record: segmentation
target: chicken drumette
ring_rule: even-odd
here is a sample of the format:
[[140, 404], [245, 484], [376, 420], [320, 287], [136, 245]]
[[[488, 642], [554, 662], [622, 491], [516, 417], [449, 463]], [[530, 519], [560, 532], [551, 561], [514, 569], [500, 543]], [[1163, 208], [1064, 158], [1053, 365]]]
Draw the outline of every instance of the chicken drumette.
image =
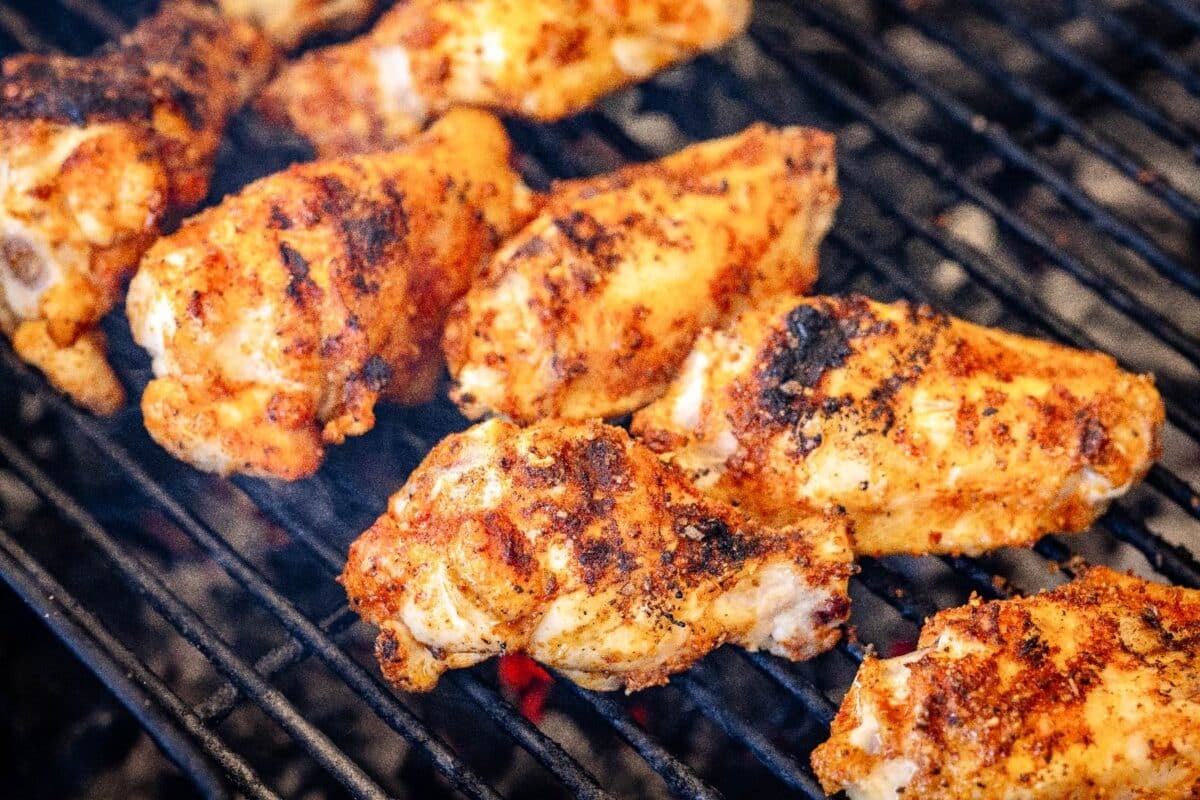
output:
[[598, 0], [409, 0], [388, 11], [370, 32], [350, 42], [310, 52], [282, 71], [266, 92], [260, 106], [267, 115], [304, 135], [324, 155], [388, 148], [418, 132], [428, 120], [456, 105], [474, 105], [549, 122], [583, 109], [608, 92], [643, 79], [669, 65], [717, 47], [739, 33], [748, 21], [751, 0], [647, 0], [624, 3]]
[[832, 504], [846, 508], [854, 522], [856, 552], [869, 555], [896, 553], [972, 553], [1007, 545], [1030, 545], [1046, 532], [1084, 530], [1110, 502], [1143, 477], [1157, 454], [1164, 409], [1151, 377], [1126, 373], [1109, 357], [976, 326], [918, 306], [901, 303], [887, 305], [855, 297], [780, 298], [740, 315], [728, 328], [704, 333], [667, 394], [635, 416], [632, 431], [658, 452], [666, 454], [704, 489], [776, 523]]
[[902, 798], [997, 800], [1162, 800], [1200, 797], [1200, 592], [1150, 583], [1095, 567], [1078, 580], [1036, 597], [971, 605], [938, 613], [923, 629], [916, 652], [888, 660], [866, 659], [832, 726], [832, 738], [813, 753], [812, 763], [827, 792], [845, 791], [851, 800], [895, 800]]
[[726, 506], [700, 496], [683, 477], [619, 429], [596, 422], [546, 421], [524, 429], [493, 419], [439, 443], [390, 502], [389, 511], [354, 543], [342, 579], [354, 608], [380, 628], [376, 651], [385, 675], [401, 689], [431, 690], [444, 670], [465, 667], [506, 652], [524, 652], [589, 688], [631, 690], [662, 683], [725, 641], [801, 660], [834, 645], [848, 612], [847, 582], [852, 566], [844, 521], [841, 517], [814, 515], [796, 526], [768, 530]]
[[509, 164], [510, 144], [500, 123], [484, 111], [453, 111], [406, 148], [379, 154], [303, 164], [260, 180], [184, 223], [178, 232], [161, 240], [147, 253], [130, 287], [127, 309], [135, 340], [151, 352], [155, 374], [141, 401], [146, 424], [153, 437], [175, 455], [205, 470], [296, 478], [312, 473], [320, 464], [324, 445], [370, 430], [374, 423], [373, 407], [380, 396], [409, 404], [430, 399], [443, 362], [438, 345], [443, 317], [498, 243], [531, 215], [531, 195]]
[[613, 174], [559, 185], [538, 217], [503, 247], [449, 317], [443, 346], [458, 387], [453, 396], [468, 416], [477, 417], [492, 409], [524, 422], [550, 415], [575, 419], [620, 416], [654, 399], [665, 390], [703, 327], [725, 322], [748, 302], [781, 293], [805, 292], [816, 279], [819, 243], [830, 225], [837, 202], [833, 137], [810, 129], [754, 126], [738, 135], [693, 146], [657, 162], [627, 167]]
[[205, 4], [181, 0], [169, 3], [113, 46], [87, 58], [25, 54], [5, 59], [0, 70], [0, 326], [11, 336], [18, 354], [43, 369], [56, 385], [96, 412], [114, 412], [123, 400], [122, 388], [104, 359], [104, 341], [93, 325], [118, 302], [126, 278], [162, 228], [205, 197], [215, 151], [229, 116], [266, 80], [275, 60], [274, 50], [250, 24], [227, 20]]

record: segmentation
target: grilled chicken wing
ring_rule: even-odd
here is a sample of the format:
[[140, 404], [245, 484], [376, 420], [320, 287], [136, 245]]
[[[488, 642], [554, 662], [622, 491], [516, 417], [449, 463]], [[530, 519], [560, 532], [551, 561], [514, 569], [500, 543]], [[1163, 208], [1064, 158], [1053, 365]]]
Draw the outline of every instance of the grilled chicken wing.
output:
[[147, 386], [141, 405], [151, 436], [175, 455], [205, 470], [294, 478], [313, 473], [322, 461], [323, 445], [365, 432], [374, 425], [373, 406], [380, 395], [407, 404], [430, 399], [442, 364], [438, 342], [445, 313], [501, 239], [531, 215], [531, 196], [509, 164], [510, 144], [499, 122], [483, 111], [459, 110], [448, 115], [404, 150], [304, 164], [265, 178], [187, 221], [176, 234], [160, 240], [146, 255], [130, 287], [127, 309], [135, 340], [152, 353], [156, 378]]
[[698, 495], [685, 479], [620, 429], [599, 423], [548, 421], [524, 429], [493, 419], [438, 444], [390, 502], [389, 511], [353, 544], [342, 580], [355, 609], [381, 629], [376, 648], [385, 675], [401, 689], [431, 690], [444, 670], [465, 667], [505, 652], [525, 652], [589, 688], [633, 690], [663, 682], [724, 642], [805, 659], [835, 644], [848, 611], [847, 580], [853, 568], [843, 518], [813, 515], [797, 526], [771, 531], [750, 523], [733, 509]]
[[105, 358], [102, 337], [94, 332], [81, 347], [76, 340], [117, 303], [126, 278], [163, 226], [205, 197], [215, 151], [228, 117], [268, 78], [275, 52], [249, 24], [225, 20], [212, 7], [184, 1], [170, 3], [114, 46], [88, 58], [24, 54], [5, 59], [0, 70], [0, 318], [21, 356], [45, 370], [53, 383], [99, 413], [116, 411], [124, 395]]
[[458, 387], [453, 397], [468, 416], [477, 418], [491, 408], [523, 422], [551, 415], [576, 419], [617, 416], [635, 409], [662, 394], [703, 326], [723, 323], [751, 299], [807, 290], [816, 279], [818, 244], [831, 223], [837, 200], [833, 137], [811, 129], [755, 126], [738, 135], [697, 145], [655, 163], [627, 167], [613, 174], [558, 186], [540, 215], [498, 253], [449, 318], [443, 346]]
[[294, 49], [307, 38], [317, 34], [348, 33], [364, 25], [378, 4], [377, 0], [217, 0], [223, 13], [255, 24], [267, 34], [276, 44], [285, 49]]
[[782, 298], [745, 313], [726, 329], [704, 333], [666, 396], [635, 415], [632, 430], [655, 450], [667, 454], [704, 489], [777, 523], [828, 504], [845, 507], [854, 521], [856, 551], [862, 554], [976, 552], [1007, 545], [1029, 545], [1046, 532], [1082, 530], [1094, 521], [1110, 501], [1143, 477], [1157, 454], [1164, 409], [1151, 377], [1124, 373], [1109, 357], [976, 326], [906, 302], [886, 305], [856, 297]]
[[895, 800], [900, 797], [990, 800], [1162, 800], [1200, 797], [1200, 592], [1150, 583], [1097, 566], [1076, 581], [1035, 597], [967, 606], [938, 613], [924, 628], [916, 652], [887, 660], [867, 659], [833, 723], [831, 739], [813, 752], [812, 763], [827, 792], [845, 790], [850, 800]]
[[321, 154], [341, 154], [387, 148], [419, 131], [427, 120], [456, 105], [473, 105], [550, 122], [583, 109], [608, 92], [646, 78], [662, 68], [723, 44], [746, 27], [751, 0], [648, 0], [616, 3], [604, 0], [411, 0], [387, 12], [370, 32], [350, 42], [308, 53], [284, 70], [265, 92], [260, 105], [266, 116], [303, 134]]

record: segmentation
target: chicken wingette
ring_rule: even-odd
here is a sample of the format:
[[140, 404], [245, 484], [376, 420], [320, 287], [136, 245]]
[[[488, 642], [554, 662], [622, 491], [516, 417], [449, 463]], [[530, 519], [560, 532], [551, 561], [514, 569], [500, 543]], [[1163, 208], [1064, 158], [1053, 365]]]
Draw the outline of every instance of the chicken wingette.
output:
[[222, 13], [252, 22], [265, 32], [279, 47], [290, 50], [296, 48], [307, 38], [320, 34], [349, 33], [364, 25], [379, 4], [378, 0], [218, 0]]
[[105, 359], [104, 340], [93, 325], [118, 302], [125, 280], [159, 232], [206, 196], [215, 151], [229, 116], [267, 79], [276, 57], [269, 43], [249, 24], [227, 20], [205, 4], [176, 0], [107, 49], [87, 58], [26, 54], [6, 58], [0, 68], [0, 327], [10, 336], [19, 355], [40, 367], [54, 384], [97, 413], [112, 413], [124, 402], [121, 386]]
[[672, 64], [723, 44], [746, 27], [751, 0], [648, 0], [616, 3], [604, 0], [411, 0], [389, 10], [369, 32], [350, 42], [312, 51], [285, 68], [264, 94], [259, 106], [268, 118], [297, 130], [324, 156], [387, 148], [415, 134], [431, 119], [456, 105], [471, 105], [548, 122], [582, 110], [608, 92], [643, 79]]
[[848, 612], [847, 579], [853, 568], [843, 517], [814, 515], [795, 526], [770, 530], [697, 493], [684, 478], [618, 428], [595, 422], [546, 421], [524, 429], [494, 418], [438, 444], [390, 502], [388, 511], [353, 544], [342, 579], [354, 609], [380, 629], [376, 650], [385, 676], [404, 691], [430, 691], [445, 670], [466, 667], [498, 654], [523, 652], [592, 689], [635, 689], [662, 683], [726, 641], [799, 660], [833, 646]]
[[184, 223], [178, 232], [162, 239], [147, 253], [130, 287], [127, 310], [135, 340], [152, 353], [155, 376], [142, 397], [143, 418], [151, 435], [174, 455], [202, 469], [293, 479], [318, 469], [325, 445], [365, 432], [374, 425], [373, 407], [380, 396], [402, 403], [420, 403], [431, 397], [443, 363], [438, 345], [444, 314], [500, 241], [531, 215], [531, 194], [510, 166], [510, 143], [498, 120], [482, 111], [458, 109], [405, 148], [378, 154], [302, 164], [262, 179]]
[[1114, 499], [1143, 477], [1158, 454], [1164, 409], [1151, 377], [1122, 372], [1111, 357], [985, 328], [904, 302], [889, 305], [854, 297], [780, 298], [747, 311], [726, 328], [704, 333], [667, 394], [634, 417], [633, 432], [688, 473], [701, 488], [776, 523], [832, 504], [846, 508], [854, 523], [856, 553], [868, 555], [896, 553], [974, 553], [998, 547], [1030, 545], [1046, 532], [1085, 530]]
[[558, 185], [538, 217], [500, 250], [448, 319], [443, 348], [457, 385], [453, 398], [472, 419], [492, 409], [522, 421], [554, 416], [576, 419], [619, 416], [652, 401], [666, 389], [702, 328], [723, 323], [749, 302], [776, 294], [806, 291], [816, 279], [819, 243], [831, 224], [838, 198], [833, 137], [813, 129], [754, 126], [738, 135], [696, 145], [654, 163], [629, 166], [613, 174]]
[[1154, 584], [1097, 566], [1073, 582], [1034, 597], [966, 606], [940, 612], [923, 628], [916, 652], [886, 660], [866, 659], [832, 726], [832, 738], [813, 753], [812, 763], [827, 792], [845, 791], [850, 800], [896, 800], [900, 798], [998, 800], [1165, 800], [1200, 797], [1200, 591]]

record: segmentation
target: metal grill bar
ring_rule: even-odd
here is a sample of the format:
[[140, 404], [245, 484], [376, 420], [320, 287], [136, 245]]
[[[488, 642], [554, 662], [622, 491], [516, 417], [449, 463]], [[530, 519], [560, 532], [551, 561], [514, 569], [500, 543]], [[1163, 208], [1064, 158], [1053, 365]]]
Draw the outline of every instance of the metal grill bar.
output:
[[22, 49], [37, 53], [45, 53], [52, 49], [48, 44], [35, 30], [33, 26], [25, 16], [5, 5], [0, 4], [0, 29], [7, 33]]
[[1103, 30], [1139, 55], [1145, 58], [1181, 85], [1193, 96], [1200, 98], [1200, 75], [1171, 55], [1154, 41], [1148, 38], [1119, 16], [1106, 10], [1094, 0], [1082, 0], [1086, 13], [1095, 20]]
[[[258, 785], [257, 779], [244, 763], [229, 751], [188, 712], [182, 701], [153, 676], [133, 653], [121, 645], [22, 549], [5, 530], [0, 529], [0, 577], [31, 608], [36, 612], [66, 646], [87, 664], [108, 689], [139, 722], [159, 747], [193, 782], [205, 798], [222, 798], [227, 796], [222, 779], [189, 736], [205, 735], [205, 748], [231, 776], [242, 779], [241, 785], [249, 790]], [[181, 720], [190, 721], [185, 734]]]
[[1193, 159], [1200, 160], [1200, 146], [1196, 130], [1170, 119], [1162, 110], [1143, 101], [1108, 75], [1101, 69], [1076, 53], [996, 0], [974, 0], [974, 5], [983, 9], [988, 16], [1007, 28], [1018, 31], [1039, 53], [1073, 72], [1086, 85], [1098, 91], [1133, 118], [1164, 139], [1190, 154]]
[[[494, 798], [499, 796], [406, 708], [399, 703], [384, 685], [352, 660], [314, 623], [278, 592], [219, 536], [179, 503], [93, 420], [64, 401], [59, 410], [108, 458], [193, 541], [282, 624], [289, 634], [313, 652], [366, 702], [383, 721], [427, 754], [439, 770], [467, 796]], [[356, 779], [350, 786], [363, 796], [370, 796], [378, 789]], [[241, 690], [247, 692], [246, 686], [235, 679]]]
[[387, 795], [361, 769], [320, 731], [306, 721], [279, 691], [271, 687], [248, 665], [193, 611], [174, 594], [148, 566], [127, 553], [121, 546], [96, 520], [5, 437], [0, 436], [0, 454], [33, 490], [76, 526], [85, 539], [104, 555], [143, 598], [210, 662], [294, 738], [319, 763], [359, 797], [382, 799]]
[[559, 681], [590, 706], [632, 747], [637, 751], [664, 780], [669, 790], [677, 797], [701, 800], [721, 800], [723, 795], [703, 782], [692, 769], [678, 760], [634, 722], [620, 705], [607, 694], [586, 690], [568, 679], [560, 677]]
[[732, 738], [747, 747], [772, 774], [789, 787], [815, 800], [822, 800], [826, 796], [809, 772], [736, 713], [714, 692], [701, 683], [693, 676], [698, 667], [686, 674], [675, 678], [671, 683], [684, 692], [687, 696], [704, 715], [715, 722]]
[[[1029, 173], [1054, 192], [1055, 196], [1078, 213], [1088, 222], [1134, 252], [1161, 274], [1200, 298], [1200, 278], [1166, 255], [1140, 231], [1118, 219], [1017, 142], [1001, 127], [983, 118], [951, 95], [902, 63], [891, 52], [847, 21], [818, 2], [800, 5], [805, 15], [817, 20], [821, 27], [855, 50], [869, 55], [872, 65], [913, 90], [961, 129], [965, 136], [976, 136], [987, 142], [993, 152], [1010, 164]], [[1111, 304], [1125, 311], [1157, 316], [1129, 294], [1082, 264], [1075, 277], [1101, 295]], [[1020, 219], [992, 197], [993, 203], [1007, 214]]]
[[1179, 191], [1169, 180], [1118, 143], [1094, 133], [1067, 112], [1057, 103], [996, 63], [979, 55], [946, 28], [932, 24], [929, 20], [914, 12], [901, 0], [881, 0], [888, 9], [927, 38], [951, 50], [960, 61], [1028, 107], [1041, 119], [1049, 123], [1113, 166], [1130, 179], [1147, 187], [1177, 213], [1191, 223], [1200, 222], [1200, 203]]
[[1190, 26], [1195, 30], [1200, 31], [1200, 9], [1188, 4], [1187, 0], [1154, 0], [1157, 4], [1167, 9], [1182, 21], [1186, 22]]
[[127, 27], [121, 19], [103, 6], [91, 0], [56, 0], [59, 4], [83, 18], [95, 28], [111, 39], [117, 39], [127, 31]]

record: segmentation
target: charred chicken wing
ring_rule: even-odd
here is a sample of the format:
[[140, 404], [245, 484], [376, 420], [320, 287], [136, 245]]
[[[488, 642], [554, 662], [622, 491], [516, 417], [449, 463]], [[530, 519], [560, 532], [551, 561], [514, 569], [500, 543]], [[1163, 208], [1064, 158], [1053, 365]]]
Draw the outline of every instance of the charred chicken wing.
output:
[[967, 606], [938, 613], [924, 628], [916, 652], [891, 659], [865, 661], [832, 726], [832, 738], [813, 753], [812, 763], [827, 792], [845, 790], [850, 800], [896, 800], [902, 798], [1001, 800], [1162, 800], [1200, 797], [1200, 592], [1150, 583], [1095, 567], [1074, 582], [1035, 597]]
[[215, 151], [228, 118], [267, 78], [274, 61], [273, 49], [249, 24], [227, 20], [207, 5], [182, 0], [170, 3], [112, 47], [86, 58], [24, 54], [5, 59], [0, 70], [0, 322], [22, 357], [42, 368], [56, 385], [98, 413], [114, 412], [124, 399], [120, 385], [105, 360], [103, 338], [93, 332], [82, 346], [77, 340], [118, 302], [124, 281], [163, 226], [205, 197]]
[[378, 0], [217, 0], [224, 14], [252, 22], [265, 32], [276, 44], [285, 49], [293, 49], [313, 35], [327, 33], [349, 33], [364, 25], [378, 4]]
[[808, 658], [834, 644], [848, 612], [847, 581], [852, 565], [843, 517], [813, 515], [796, 526], [773, 530], [750, 522], [735, 510], [699, 495], [684, 478], [620, 429], [599, 423], [545, 422], [523, 429], [496, 418], [440, 442], [392, 499], [387, 512], [353, 544], [342, 580], [355, 609], [380, 629], [376, 650], [386, 677], [410, 692], [432, 690], [442, 672], [471, 665], [505, 652], [524, 652], [589, 688], [631, 690], [662, 683], [726, 641], [796, 659]]
[[1030, 545], [1046, 532], [1083, 530], [1101, 514], [1109, 502], [1143, 477], [1157, 454], [1164, 409], [1151, 377], [1122, 372], [1111, 357], [987, 329], [906, 302], [886, 305], [855, 297], [781, 298], [745, 313], [726, 329], [705, 332], [665, 396], [636, 415], [632, 431], [687, 472], [700, 487], [776, 523], [829, 504], [845, 507], [853, 520], [857, 553], [872, 555], [895, 553], [972, 553], [1007, 545]]
[[443, 363], [438, 345], [443, 317], [499, 241], [529, 217], [531, 196], [509, 164], [510, 144], [498, 121], [483, 111], [460, 110], [448, 115], [404, 150], [303, 164], [260, 180], [191, 219], [148, 251], [130, 287], [127, 309], [135, 340], [152, 353], [155, 375], [141, 400], [146, 426], [154, 438], [175, 455], [205, 470], [293, 478], [313, 473], [322, 461], [323, 446], [369, 430], [374, 424], [373, 406], [380, 395], [405, 404], [429, 400]]
[[550, 415], [576, 419], [616, 416], [634, 410], [662, 394], [704, 326], [722, 324], [751, 300], [807, 290], [816, 279], [818, 245], [831, 223], [837, 200], [833, 137], [811, 129], [755, 126], [738, 135], [697, 145], [657, 162], [627, 167], [613, 174], [559, 185], [538, 217], [503, 247], [449, 318], [443, 346], [458, 387], [453, 397], [468, 416], [475, 418], [492, 409], [524, 422]]
[[408, 0], [388, 11], [370, 32], [350, 42], [310, 52], [285, 69], [267, 89], [260, 106], [267, 116], [302, 133], [322, 155], [388, 148], [418, 132], [428, 120], [456, 105], [473, 105], [550, 122], [583, 109], [608, 92], [646, 78], [669, 65], [722, 45], [746, 27], [751, 0], [648, 0], [618, 3], [605, 0]]

